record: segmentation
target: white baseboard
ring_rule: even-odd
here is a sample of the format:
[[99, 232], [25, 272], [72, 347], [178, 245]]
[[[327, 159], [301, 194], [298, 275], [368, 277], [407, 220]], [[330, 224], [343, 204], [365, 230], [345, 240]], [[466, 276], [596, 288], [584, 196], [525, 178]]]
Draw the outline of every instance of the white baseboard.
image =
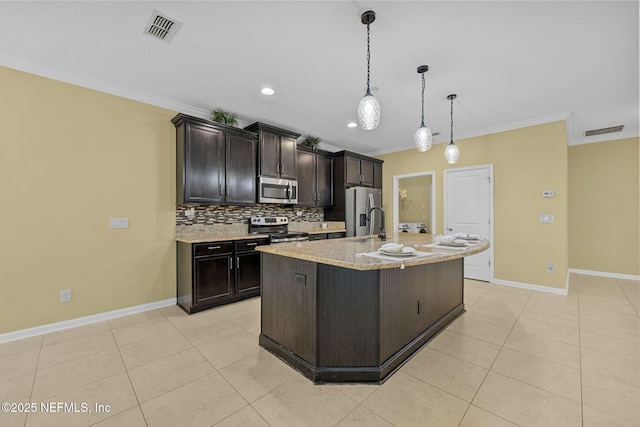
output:
[[164, 300], [155, 302], [97, 314], [30, 328], [8, 333], [0, 334], [0, 343], [12, 341], [53, 332], [90, 324], [134, 314], [174, 305], [177, 303], [176, 297]]
[[568, 271], [570, 273], [589, 275], [604, 277], [617, 278], [631, 280], [636, 281], [640, 281], [640, 276], [636, 275], [632, 275], [617, 273], [586, 270], [569, 268]]
[[492, 283], [509, 286], [520, 288], [533, 290], [551, 293], [562, 295], [568, 295], [568, 288], [555, 288], [551, 287], [532, 284], [510, 281], [503, 280], [499, 279], [494, 279], [490, 282]]

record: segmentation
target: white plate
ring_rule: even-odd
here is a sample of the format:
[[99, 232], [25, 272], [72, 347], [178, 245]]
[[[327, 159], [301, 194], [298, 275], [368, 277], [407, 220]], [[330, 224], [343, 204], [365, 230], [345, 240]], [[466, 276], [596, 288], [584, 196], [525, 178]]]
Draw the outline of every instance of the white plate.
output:
[[467, 246], [467, 244], [466, 242], [458, 243], [453, 242], [449, 243], [445, 242], [441, 242], [437, 244], [439, 245], [455, 247], [462, 247]]
[[416, 256], [415, 252], [394, 252], [386, 251], [382, 249], [379, 249], [378, 252], [385, 255], [399, 257], [405, 257]]
[[456, 237], [456, 239], [459, 239], [469, 241], [476, 241], [481, 240], [477, 237]]

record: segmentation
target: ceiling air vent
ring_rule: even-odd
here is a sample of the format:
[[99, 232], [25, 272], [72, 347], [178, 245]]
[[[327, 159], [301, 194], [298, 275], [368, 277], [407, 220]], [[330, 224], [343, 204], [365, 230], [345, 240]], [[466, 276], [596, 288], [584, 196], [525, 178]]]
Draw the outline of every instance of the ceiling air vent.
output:
[[623, 131], [622, 130], [624, 126], [625, 125], [620, 125], [616, 126], [605, 128], [591, 130], [585, 131], [585, 135], [586, 137], [593, 136], [610, 133]]
[[144, 33], [153, 37], [169, 43], [182, 24], [164, 15], [154, 9], [148, 21], [143, 30]]

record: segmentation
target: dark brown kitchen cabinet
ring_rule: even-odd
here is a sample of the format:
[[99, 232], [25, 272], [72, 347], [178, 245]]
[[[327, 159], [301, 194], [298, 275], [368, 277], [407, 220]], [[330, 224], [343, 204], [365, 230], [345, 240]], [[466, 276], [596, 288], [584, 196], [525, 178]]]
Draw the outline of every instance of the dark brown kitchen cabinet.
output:
[[260, 287], [260, 253], [254, 250], [256, 246], [269, 244], [269, 240], [265, 239], [247, 240], [234, 241], [235, 257], [235, 279], [237, 295], [242, 296], [250, 294], [252, 295], [259, 295]]
[[374, 185], [373, 162], [359, 158], [347, 155], [345, 156], [346, 168], [346, 186], [356, 186], [373, 187]]
[[260, 295], [260, 253], [254, 250], [256, 246], [269, 244], [269, 240], [265, 238], [233, 241], [195, 243], [177, 242], [177, 294], [178, 304], [188, 313], [193, 313], [224, 304], [255, 296]]
[[297, 153], [298, 159], [297, 163], [298, 165], [298, 206], [329, 207], [333, 205], [333, 159], [329, 153], [309, 151], [299, 148]]
[[383, 161], [356, 153], [347, 151], [342, 151], [333, 154], [334, 162], [334, 177], [333, 206], [329, 207], [324, 210], [324, 219], [328, 221], [345, 221], [346, 189], [355, 186], [382, 188], [382, 169]]
[[256, 122], [246, 127], [245, 130], [258, 133], [258, 170], [260, 176], [267, 176], [279, 178], [293, 179], [297, 179], [297, 158], [296, 141], [300, 134], [262, 123]]
[[244, 205], [256, 203], [257, 149], [257, 138], [256, 134], [228, 126], [189, 116], [178, 114], [172, 121], [176, 128], [176, 174], [177, 178], [176, 193], [178, 204], [231, 204]]
[[232, 258], [228, 255], [202, 257], [194, 259], [194, 279], [197, 284], [194, 289], [194, 305], [199, 306], [203, 305], [222, 297], [230, 296], [232, 292]]

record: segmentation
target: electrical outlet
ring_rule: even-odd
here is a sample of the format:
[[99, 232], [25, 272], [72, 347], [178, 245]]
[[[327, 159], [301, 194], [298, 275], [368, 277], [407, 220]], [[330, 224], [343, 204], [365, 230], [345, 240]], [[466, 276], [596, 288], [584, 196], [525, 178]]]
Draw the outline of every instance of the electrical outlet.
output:
[[554, 265], [553, 263], [549, 262], [547, 265], [547, 273], [553, 273], [555, 272]]
[[60, 302], [70, 302], [72, 299], [72, 290], [68, 289], [70, 290], [62, 290], [61, 293], [60, 298]]
[[555, 192], [552, 190], [544, 190], [542, 194], [543, 198], [551, 198], [555, 197]]
[[128, 228], [129, 224], [128, 221], [128, 217], [111, 217], [109, 222], [110, 228]]

